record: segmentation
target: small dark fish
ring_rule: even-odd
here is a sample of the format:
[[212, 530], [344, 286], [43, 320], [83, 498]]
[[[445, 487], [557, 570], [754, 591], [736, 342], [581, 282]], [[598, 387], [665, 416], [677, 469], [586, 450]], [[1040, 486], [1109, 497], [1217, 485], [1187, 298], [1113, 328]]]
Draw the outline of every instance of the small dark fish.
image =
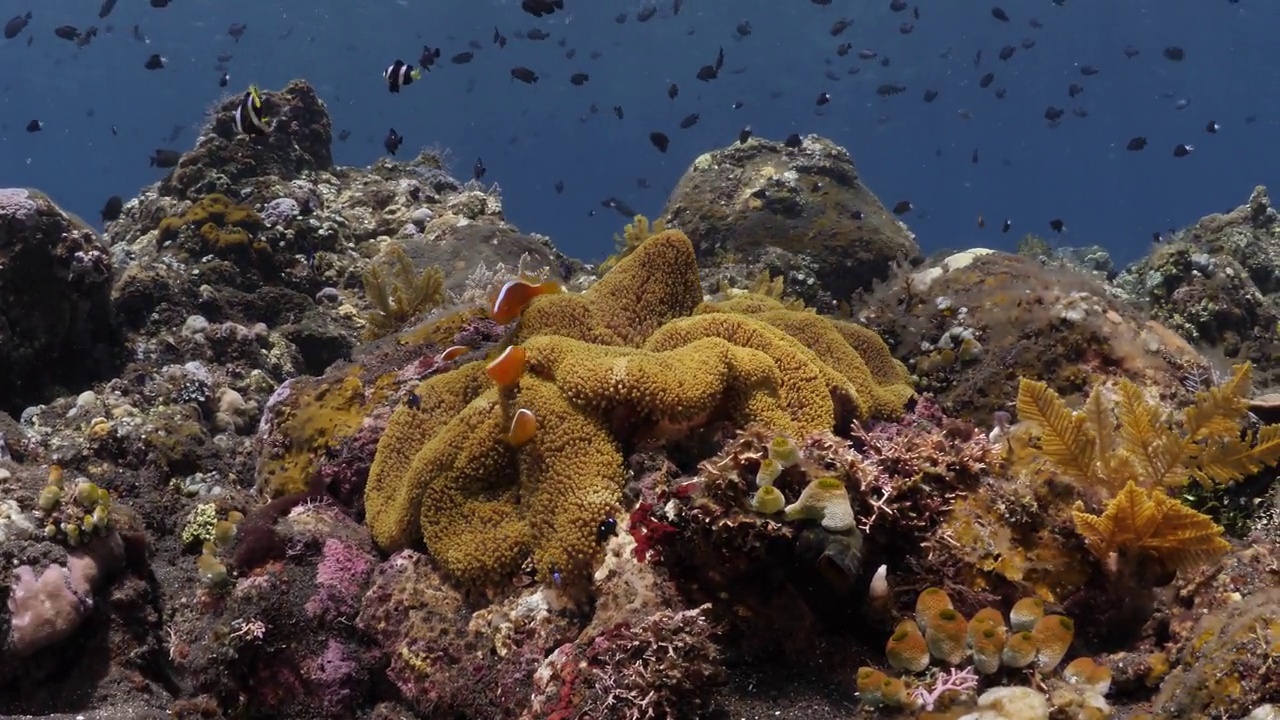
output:
[[41, 120], [36, 119], [32, 119], [26, 126], [26, 132], [31, 133], [40, 132], [43, 128]]
[[479, 50], [483, 49], [483, 46], [478, 40], [472, 39], [468, 41], [468, 46], [473, 50]]
[[899, 34], [906, 35], [911, 33], [914, 29], [914, 24], [910, 22], [903, 22], [898, 26], [898, 30]]
[[1140, 151], [1146, 147], [1148, 142], [1146, 138], [1141, 136], [1132, 137], [1127, 143], [1126, 148], [1129, 151]]
[[908, 3], [904, 0], [891, 0], [889, 7], [892, 12], [901, 12], [907, 9]]
[[1011, 220], [1007, 219], [1002, 223], [1001, 233], [1008, 233], [1012, 225]]
[[144, 65], [145, 68], [149, 70], [157, 70], [165, 67], [165, 60], [160, 54], [151, 54], [148, 58]]
[[620, 120], [624, 118], [624, 111], [622, 105], [613, 105], [613, 111], [616, 117]]
[[473, 180], [481, 180], [487, 172], [487, 169], [483, 162], [482, 158], [478, 157], [473, 166]]
[[784, 147], [791, 149], [799, 149], [802, 145], [802, 139], [798, 133], [792, 133], [785, 138], [784, 143]]
[[410, 85], [416, 80], [420, 78], [420, 72], [410, 64], [407, 64], [398, 58], [384, 72], [384, 78], [388, 84], [389, 93], [400, 93], [402, 87]]
[[841, 18], [833, 23], [828, 33], [833, 37], [836, 37], [840, 35], [851, 26], [853, 21], [845, 18]]
[[613, 536], [617, 534], [617, 520], [612, 517], [606, 517], [598, 526], [596, 539], [598, 543], [603, 543]]
[[1161, 243], [1164, 239], [1159, 231], [1152, 232], [1152, 241], [1157, 244]]
[[1140, 50], [1132, 45], [1129, 45], [1124, 48], [1123, 53], [1128, 59], [1132, 59], [1136, 57], [1140, 54]]
[[667, 89], [667, 95], [669, 99], [674, 99], [678, 96], [679, 90], [677, 83], [670, 83]]
[[98, 13], [99, 19], [106, 18], [112, 12], [115, 7], [117, 0], [103, 0]]
[[570, 47], [565, 54], [565, 58], [572, 60], [576, 55], [576, 49]]
[[681, 121], [679, 125], [681, 129], [687, 129], [691, 128], [698, 123], [700, 116], [698, 113], [693, 113], [684, 117]]
[[644, 189], [650, 189], [650, 184], [646, 178], [641, 177], [636, 180], [637, 188]]
[[432, 48], [424, 44], [422, 52], [419, 59], [419, 66], [424, 70], [428, 71], [441, 56], [441, 52], [440, 48]]
[[752, 129], [749, 125], [740, 130], [738, 137], [738, 144], [744, 144], [751, 138], [752, 134]]
[[[33, 14], [29, 11], [22, 15], [18, 15], [7, 21], [4, 27], [3, 34], [5, 39], [13, 39], [25, 29], [29, 23]], [[28, 40], [30, 44], [30, 38]]]
[[615, 23], [620, 24], [625, 24], [628, 18], [628, 13], [624, 12], [615, 16]]
[[909, 212], [913, 209], [913, 204], [907, 200], [900, 200], [892, 208], [893, 215], [900, 216]]
[[54, 33], [59, 38], [70, 41], [77, 41], [81, 35], [79, 29], [71, 25], [63, 25], [55, 28]]
[[982, 77], [979, 82], [979, 86], [984, 89], [990, 86], [994, 81], [995, 77], [994, 73], [989, 72]]
[[851, 213], [851, 217], [856, 221], [860, 221], [864, 219], [864, 215], [862, 211], [854, 209]]
[[704, 65], [697, 71], [696, 78], [701, 81], [708, 82], [714, 79], [718, 76], [718, 72], [713, 65]]
[[1065, 111], [1063, 109], [1052, 106], [1048, 106], [1044, 113], [1044, 118], [1052, 123], [1056, 123], [1065, 115]]
[[224, 88], [228, 86], [229, 82], [229, 73], [224, 71], [221, 75], [218, 81], [218, 86]]
[[1182, 61], [1185, 57], [1185, 52], [1181, 47], [1175, 46], [1170, 46], [1163, 49], [1163, 56], [1167, 59], [1176, 62]]
[[154, 8], [164, 8], [169, 6], [171, 0], [150, 0], [150, 6]]
[[564, 0], [522, 0], [521, 9], [535, 17], [551, 14], [558, 10], [564, 10]]
[[400, 148], [403, 142], [403, 137], [394, 130], [396, 129], [390, 128], [384, 140], [384, 146], [388, 153], [395, 155], [397, 150]]
[[532, 84], [537, 82], [539, 77], [534, 71], [526, 67], [518, 66], [511, 69], [510, 73], [512, 78], [528, 84]]
[[1003, 61], [1007, 61], [1015, 54], [1016, 50], [1014, 46], [1008, 45], [1002, 47], [998, 54], [999, 59]]
[[132, 37], [136, 42], [148, 43], [149, 41], [145, 34], [141, 31], [140, 26], [135, 24], [132, 28]]
[[537, 41], [548, 39], [551, 35], [549, 33], [538, 28], [534, 28], [525, 33], [525, 37], [530, 40]]
[[1090, 65], [1082, 65], [1080, 68], [1080, 73], [1085, 76], [1092, 76], [1096, 75], [1100, 72], [1098, 68], [1094, 66]]
[[232, 37], [237, 44], [239, 40], [247, 30], [247, 24], [238, 22], [232, 22], [228, 28], [227, 33], [229, 37]]
[[589, 79], [589, 74], [578, 72], [571, 75], [570, 80], [571, 84], [578, 86], [584, 85]]
[[1072, 114], [1080, 118], [1085, 118], [1089, 116], [1089, 113], [1087, 109], [1082, 107], [1076, 107], [1072, 109]]
[[1056, 233], [1060, 234], [1067, 228], [1063, 220], [1055, 218], [1050, 221], [1049, 225], [1052, 230]]
[[744, 105], [745, 104], [741, 101], [735, 101], [732, 105], [732, 109], [736, 110], [741, 109]]
[[673, 0], [673, 4], [672, 9], [674, 15], [678, 16], [683, 6], [683, 0]]
[[670, 141], [668, 137], [664, 133], [655, 131], [649, 134], [649, 139], [652, 145], [662, 153], [666, 153], [669, 147]]
[[979, 67], [983, 56], [983, 53], [981, 49], [978, 49], [975, 53], [972, 63], [974, 67]]
[[1036, 43], [1034, 39], [1028, 38], [1024, 38], [1020, 43], [1021, 48], [1025, 50], [1029, 50], [1033, 48]]
[[903, 93], [906, 89], [905, 85], [890, 83], [885, 83], [877, 87], [876, 94], [881, 97], [888, 97]]
[[816, 101], [816, 105], [820, 107], [827, 105], [830, 101], [830, 97], [828, 93], [822, 91], [817, 97]]
[[736, 31], [739, 36], [744, 37], [750, 36], [752, 33], [752, 26], [749, 20], [741, 20], [736, 26]]
[[216, 57], [218, 63], [220, 64], [229, 62], [233, 59], [234, 55], [229, 52], [219, 52]]
[[1076, 83], [1071, 83], [1068, 88], [1069, 97], [1074, 98], [1078, 95], [1084, 92], [1084, 87]]
[[1004, 99], [1007, 93], [1007, 89], [1003, 88], [998, 88], [994, 94], [997, 99]]
[[657, 7], [653, 4], [647, 4], [640, 9], [636, 14], [636, 20], [641, 23], [646, 22], [654, 17], [657, 12]]
[[979, 152], [976, 147], [971, 154], [971, 164], [979, 164]]
[[1187, 144], [1177, 144], [1173, 151], [1173, 156], [1177, 158], [1185, 157], [1191, 154], [1194, 150], [1194, 146]]
[[1029, 25], [1036, 29], [1040, 29], [1044, 27], [1042, 23], [1037, 19], [1033, 17], [1029, 21]]
[[[854, 44], [850, 42], [845, 42], [837, 46], [836, 53], [840, 57], [846, 57], [851, 51]], [[864, 50], [859, 52], [859, 56], [863, 59], [870, 59], [876, 55], [875, 51], [869, 50]], [[863, 55], [868, 52], [872, 53], [869, 57]]]
[[339, 141], [345, 141], [350, 138], [351, 131], [348, 129], [344, 129], [339, 132], [338, 137]]
[[557, 194], [562, 194], [564, 190], [565, 185], [563, 180], [557, 180], [554, 186], [554, 188]]
[[470, 63], [474, 58], [474, 53], [470, 51], [465, 51], [456, 54], [450, 58], [450, 63], [460, 65]]
[[938, 92], [935, 90], [929, 89], [925, 91], [923, 98], [926, 103], [930, 103], [934, 101], [938, 96]]
[[1006, 11], [999, 7], [994, 7], [990, 10], [992, 17], [1003, 22], [1009, 22], [1010, 19]]
[[181, 154], [177, 151], [168, 149], [156, 149], [149, 158], [149, 166], [164, 169], [175, 167], [181, 158]]
[[1206, 133], [1215, 134], [1219, 132], [1220, 126], [1217, 122], [1213, 121], [1209, 121], [1205, 128]]
[[492, 42], [502, 48], [506, 47], [507, 39], [499, 30], [495, 25]]
[[100, 213], [103, 222], [109, 222], [118, 220], [121, 214], [124, 202], [122, 198], [116, 194], [107, 199]]

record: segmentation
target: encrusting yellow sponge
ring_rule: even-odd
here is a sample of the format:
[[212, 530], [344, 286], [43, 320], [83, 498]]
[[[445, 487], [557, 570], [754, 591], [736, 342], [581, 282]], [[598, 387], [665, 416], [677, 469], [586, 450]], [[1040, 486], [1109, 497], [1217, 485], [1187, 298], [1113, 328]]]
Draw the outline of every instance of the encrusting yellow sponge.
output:
[[855, 517], [850, 497], [845, 485], [839, 479], [832, 477], [824, 477], [813, 480], [805, 487], [797, 501], [785, 507], [786, 520], [810, 519], [819, 521], [824, 529], [834, 533], [845, 532], [855, 527]]

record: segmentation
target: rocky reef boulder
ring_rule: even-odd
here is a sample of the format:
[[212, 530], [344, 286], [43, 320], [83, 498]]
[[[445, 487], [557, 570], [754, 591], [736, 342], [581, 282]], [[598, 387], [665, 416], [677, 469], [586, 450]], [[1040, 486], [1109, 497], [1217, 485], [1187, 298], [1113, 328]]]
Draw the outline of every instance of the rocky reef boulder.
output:
[[855, 292], [888, 275], [895, 262], [918, 260], [921, 252], [913, 236], [862, 182], [847, 150], [824, 138], [809, 134], [795, 147], [756, 138], [699, 156], [685, 173], [669, 198], [661, 219], [669, 226], [681, 229], [693, 242], [703, 269], [719, 275], [728, 270], [754, 276], [764, 269], [786, 276], [788, 292], [821, 309], [832, 309]]
[[1115, 285], [1131, 298], [1149, 304], [1154, 317], [1194, 343], [1232, 361], [1247, 360], [1254, 364], [1256, 387], [1275, 390], [1280, 377], [1280, 285], [1280, 224], [1265, 187], [1257, 187], [1245, 204], [1228, 212], [1209, 215], [1180, 233], [1119, 275]]
[[284, 180], [294, 179], [306, 172], [332, 169], [332, 130], [326, 107], [311, 85], [303, 81], [293, 81], [277, 92], [262, 92], [262, 117], [272, 131], [260, 136], [246, 136], [235, 131], [234, 112], [243, 98], [239, 95], [226, 99], [212, 111], [210, 131], [202, 135], [195, 149], [184, 154], [178, 165], [159, 185], [159, 194], [168, 197], [194, 196], [240, 190], [245, 183], [256, 178], [272, 177]]
[[56, 394], [78, 389], [109, 374], [114, 366], [117, 345], [110, 300], [111, 262], [94, 231], [80, 219], [61, 210], [49, 197], [35, 190], [0, 188], [0, 409], [16, 414], [26, 406], [46, 401]]
[[933, 260], [915, 271], [904, 271], [856, 302], [854, 319], [876, 329], [913, 372], [920, 391], [934, 393], [944, 409], [987, 423], [995, 411], [1010, 411], [1020, 377], [1044, 380], [1065, 396], [1077, 395], [1102, 379], [1125, 375], [1171, 398], [1185, 394], [1184, 379], [1206, 371], [1207, 361], [1180, 336], [1115, 295], [1102, 279], [1068, 264], [1046, 264], [1029, 257], [977, 248]]

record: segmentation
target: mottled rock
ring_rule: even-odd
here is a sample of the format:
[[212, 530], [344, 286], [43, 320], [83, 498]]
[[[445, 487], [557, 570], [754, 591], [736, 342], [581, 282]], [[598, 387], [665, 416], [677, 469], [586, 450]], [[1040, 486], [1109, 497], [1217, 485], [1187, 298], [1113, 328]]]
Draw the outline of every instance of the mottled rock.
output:
[[1206, 360], [1178, 335], [1117, 297], [1102, 280], [1068, 266], [1048, 266], [1027, 257], [982, 249], [974, 249], [934, 260], [915, 271], [904, 271], [858, 301], [854, 319], [876, 329], [914, 373], [919, 390], [935, 393], [946, 411], [986, 424], [995, 410], [1010, 410], [1020, 377], [1044, 380], [1065, 396], [1080, 394], [1101, 378], [1126, 376], [1171, 398], [1187, 394], [1181, 379], [1208, 366]]
[[241, 101], [240, 95], [224, 100], [213, 112], [211, 124], [194, 149], [184, 154], [179, 163], [159, 185], [159, 194], [171, 197], [197, 197], [210, 193], [238, 193], [254, 178], [271, 177], [291, 181], [306, 172], [331, 169], [333, 165], [331, 152], [332, 132], [327, 110], [311, 85], [296, 79], [277, 92], [261, 92], [263, 115], [270, 130], [265, 135], [252, 137], [237, 133], [234, 126], [234, 111]]
[[882, 204], [862, 182], [848, 152], [827, 139], [812, 135], [804, 137], [802, 146], [792, 149], [778, 143], [756, 138], [699, 156], [685, 173], [669, 199], [661, 218], [669, 225], [683, 230], [693, 242], [704, 267], [744, 264], [787, 276], [787, 291], [818, 307], [829, 308], [887, 275], [896, 260], [914, 261], [921, 254], [912, 234]]
[[1233, 361], [1250, 360], [1254, 366], [1254, 386], [1271, 390], [1280, 385], [1280, 280], [1280, 224], [1264, 187], [1256, 188], [1246, 204], [1226, 213], [1207, 216], [1121, 273], [1114, 282], [1126, 295], [1150, 305], [1153, 317], [1200, 346], [1212, 348]]
[[50, 198], [34, 190], [0, 189], [0, 408], [16, 414], [27, 405], [48, 401], [59, 391], [78, 391], [94, 380], [106, 377], [115, 368], [119, 346], [110, 303], [111, 263], [95, 232], [78, 218], [61, 210]]

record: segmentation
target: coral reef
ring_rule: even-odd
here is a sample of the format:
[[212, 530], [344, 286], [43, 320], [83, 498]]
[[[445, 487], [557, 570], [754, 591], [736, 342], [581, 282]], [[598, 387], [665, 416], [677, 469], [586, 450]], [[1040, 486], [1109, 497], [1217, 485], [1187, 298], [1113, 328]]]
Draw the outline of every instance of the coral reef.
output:
[[[1038, 248], [1034, 259], [973, 250], [914, 268], [915, 243], [861, 185], [845, 152], [814, 136], [789, 149], [756, 139], [698, 159], [662, 220], [626, 228], [616, 261], [598, 272], [506, 222], [497, 189], [451, 178], [439, 152], [355, 169], [332, 166], [328, 115], [314, 90], [301, 81], [264, 94], [265, 136], [232, 133], [233, 98], [212, 108], [208, 127], [165, 179], [128, 201], [103, 238], [35, 191], [0, 191], [0, 292], [3, 296], [0, 398], [0, 712], [7, 716], [233, 718], [467, 718], [876, 717], [894, 697], [930, 718], [1261, 717], [1277, 692], [1270, 664], [1280, 573], [1274, 467], [1279, 401], [1253, 395], [1248, 368], [1224, 374], [1124, 297], [1099, 251]], [[1191, 267], [1145, 296], [1176, 330], [1256, 361], [1258, 385], [1270, 381], [1266, 341], [1274, 212], [1260, 189], [1245, 209], [1207, 218], [1170, 245]], [[1161, 250], [1121, 279], [1153, 280]], [[853, 288], [892, 276], [843, 306]]]

